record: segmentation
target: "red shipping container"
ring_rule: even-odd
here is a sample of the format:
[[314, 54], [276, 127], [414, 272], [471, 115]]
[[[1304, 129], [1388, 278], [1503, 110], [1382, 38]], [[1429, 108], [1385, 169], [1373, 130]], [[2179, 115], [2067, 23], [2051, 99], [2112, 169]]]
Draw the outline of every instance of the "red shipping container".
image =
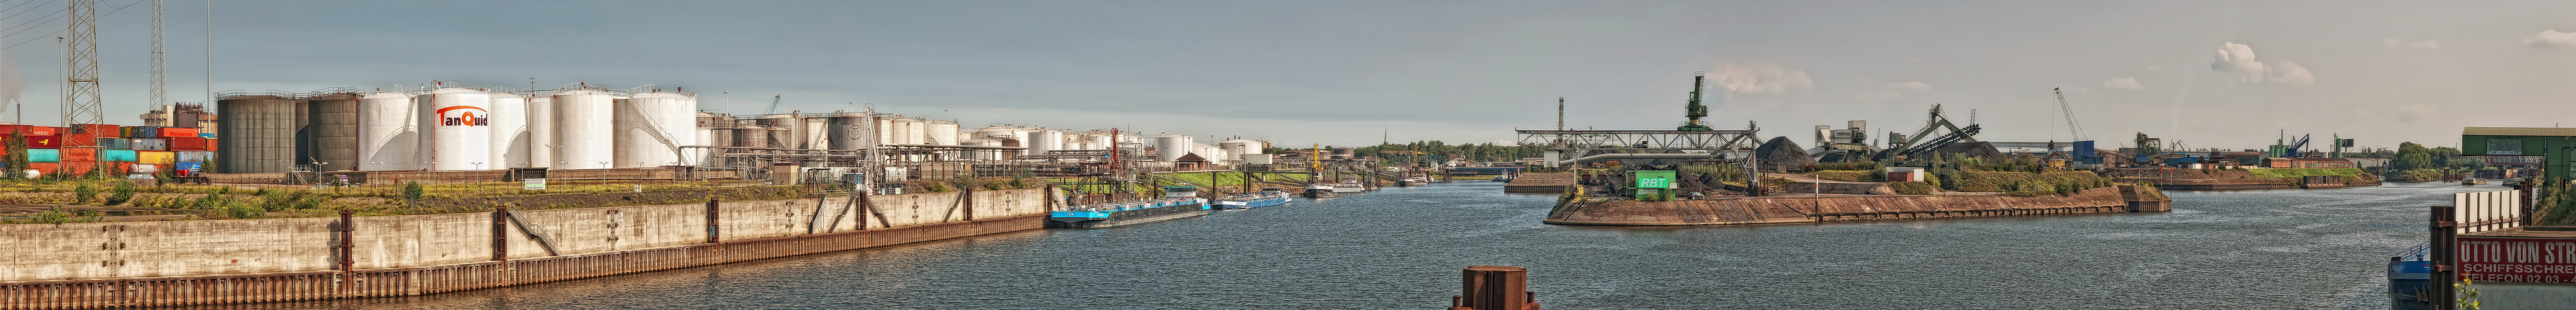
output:
[[74, 126], [80, 129], [75, 133], [91, 135], [95, 137], [120, 137], [121, 133], [121, 126], [109, 124], [80, 124]]
[[30, 163], [31, 168], [42, 174], [50, 174], [54, 172], [59, 168], [59, 164], [55, 163]]
[[176, 138], [181, 137], [200, 138], [198, 129], [194, 128], [182, 128], [173, 127], [169, 128], [164, 128], [160, 130], [163, 138]]
[[86, 134], [64, 134], [60, 136], [59, 142], [60, 146], [65, 147], [92, 146], [97, 146], [96, 138], [92, 135]]
[[4, 134], [13, 135], [18, 134], [23, 127], [28, 127], [28, 125], [0, 125], [0, 134]]
[[59, 148], [59, 137], [47, 135], [31, 135], [24, 138], [31, 149], [52, 149]]
[[21, 129], [21, 133], [33, 136], [52, 136], [57, 135], [62, 131], [58, 129], [60, 128], [41, 126], [29, 126]]
[[98, 167], [95, 162], [66, 162], [60, 164], [58, 167], [68, 174], [77, 175], [87, 175], [95, 172], [95, 169]]
[[174, 151], [204, 151], [211, 150], [206, 146], [208, 139], [197, 137], [172, 137], [166, 139], [168, 142], [168, 149]]
[[205, 150], [212, 151], [220, 151], [219, 142], [220, 139], [205, 139], [205, 143], [206, 145]]
[[59, 161], [64, 162], [96, 162], [98, 152], [96, 148], [75, 147], [69, 148], [61, 148], [59, 154]]

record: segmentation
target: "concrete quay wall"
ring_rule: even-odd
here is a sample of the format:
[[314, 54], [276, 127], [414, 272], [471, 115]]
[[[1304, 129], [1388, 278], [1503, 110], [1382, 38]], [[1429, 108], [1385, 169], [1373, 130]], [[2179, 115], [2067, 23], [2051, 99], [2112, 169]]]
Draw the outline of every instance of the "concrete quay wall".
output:
[[[338, 218], [314, 218], [0, 225], [0, 263], [0, 308], [89, 308], [232, 303], [413, 295], [582, 278], [1036, 229], [1041, 228], [1051, 194], [1041, 189], [972, 191], [972, 204], [959, 192], [872, 196], [869, 205], [856, 205], [846, 196], [784, 200], [706, 203], [518, 211], [516, 221], [491, 213], [355, 217], [344, 239]], [[348, 267], [340, 266], [342, 244], [349, 246]], [[520, 228], [522, 223], [544, 236], [543, 242]], [[707, 225], [711, 208], [717, 225]]]

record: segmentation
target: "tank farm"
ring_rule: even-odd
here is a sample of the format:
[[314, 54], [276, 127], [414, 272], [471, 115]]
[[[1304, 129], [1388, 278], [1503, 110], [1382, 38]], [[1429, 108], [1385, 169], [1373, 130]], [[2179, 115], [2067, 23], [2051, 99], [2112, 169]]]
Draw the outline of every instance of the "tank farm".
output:
[[[1269, 142], [1116, 128], [1064, 129], [1012, 124], [962, 126], [958, 121], [909, 117], [865, 107], [829, 112], [776, 111], [782, 96], [769, 97], [770, 113], [739, 116], [707, 110], [703, 94], [648, 85], [617, 89], [576, 82], [545, 91], [432, 83], [388, 88], [332, 88], [306, 92], [223, 91], [211, 105], [173, 104], [143, 115], [145, 126], [82, 124], [63, 127], [0, 125], [0, 134], [24, 140], [29, 166], [8, 171], [37, 177], [102, 179], [142, 188], [130, 198], [11, 196], [93, 216], [86, 220], [0, 226], [0, 236], [16, 246], [0, 249], [0, 258], [14, 262], [0, 269], [0, 309], [85, 309], [209, 305], [423, 295], [661, 270], [1040, 229], [1052, 211], [1078, 206], [1185, 199], [1229, 199], [1306, 186], [1317, 178], [1291, 173], [1255, 173], [1275, 163]], [[225, 201], [271, 199], [289, 191], [321, 206], [225, 213]], [[1171, 188], [1196, 188], [1195, 196], [1166, 198]], [[1364, 181], [1357, 169], [1330, 177]], [[1284, 167], [1321, 161], [1278, 161]]]

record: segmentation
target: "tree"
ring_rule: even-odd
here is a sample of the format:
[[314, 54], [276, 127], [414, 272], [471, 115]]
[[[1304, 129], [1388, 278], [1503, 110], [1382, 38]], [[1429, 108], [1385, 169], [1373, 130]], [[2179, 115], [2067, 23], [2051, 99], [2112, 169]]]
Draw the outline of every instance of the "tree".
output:
[[2395, 168], [2391, 171], [2401, 171], [2432, 168], [2439, 164], [2435, 159], [2431, 150], [2413, 142], [2402, 142], [2399, 147], [2397, 158], [2390, 163]]

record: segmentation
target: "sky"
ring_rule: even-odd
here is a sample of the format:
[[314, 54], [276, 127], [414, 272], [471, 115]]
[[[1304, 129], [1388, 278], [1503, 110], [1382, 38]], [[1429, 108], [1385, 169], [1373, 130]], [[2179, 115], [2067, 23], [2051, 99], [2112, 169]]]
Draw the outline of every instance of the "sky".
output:
[[[2576, 81], [2576, 2], [2294, 1], [1079, 1], [450, 1], [393, 3], [345, 1], [173, 1], [165, 4], [170, 100], [206, 101], [208, 90], [304, 92], [333, 87], [398, 89], [442, 80], [454, 85], [553, 88], [578, 81], [611, 88], [679, 88], [700, 94], [701, 109], [734, 114], [765, 114], [771, 94], [784, 96], [779, 111], [827, 112], [866, 105], [907, 116], [954, 120], [969, 127], [1000, 124], [1196, 135], [1204, 140], [1239, 137], [1291, 144], [1368, 145], [1384, 140], [1483, 143], [1513, 140], [1513, 129], [1553, 129], [1557, 99], [1566, 101], [1566, 127], [1665, 130], [1678, 125], [1694, 73], [1705, 72], [1712, 125], [1810, 141], [1813, 126], [1866, 120], [1874, 137], [1917, 130], [1935, 103], [1958, 122], [1973, 116], [1989, 141], [2065, 141], [2076, 135], [2124, 146], [2139, 132], [2198, 148], [2256, 149], [2283, 134], [2350, 137], [2363, 147], [2394, 147], [2400, 140], [2452, 146], [2462, 126], [2540, 127], [2576, 126], [2570, 94]], [[16, 88], [25, 124], [60, 124], [62, 1], [7, 0], [0, 5], [0, 94]], [[99, 64], [108, 122], [130, 124], [147, 108], [150, 1], [100, 0]], [[2080, 133], [2071, 131], [2050, 89], [2062, 89]]]

